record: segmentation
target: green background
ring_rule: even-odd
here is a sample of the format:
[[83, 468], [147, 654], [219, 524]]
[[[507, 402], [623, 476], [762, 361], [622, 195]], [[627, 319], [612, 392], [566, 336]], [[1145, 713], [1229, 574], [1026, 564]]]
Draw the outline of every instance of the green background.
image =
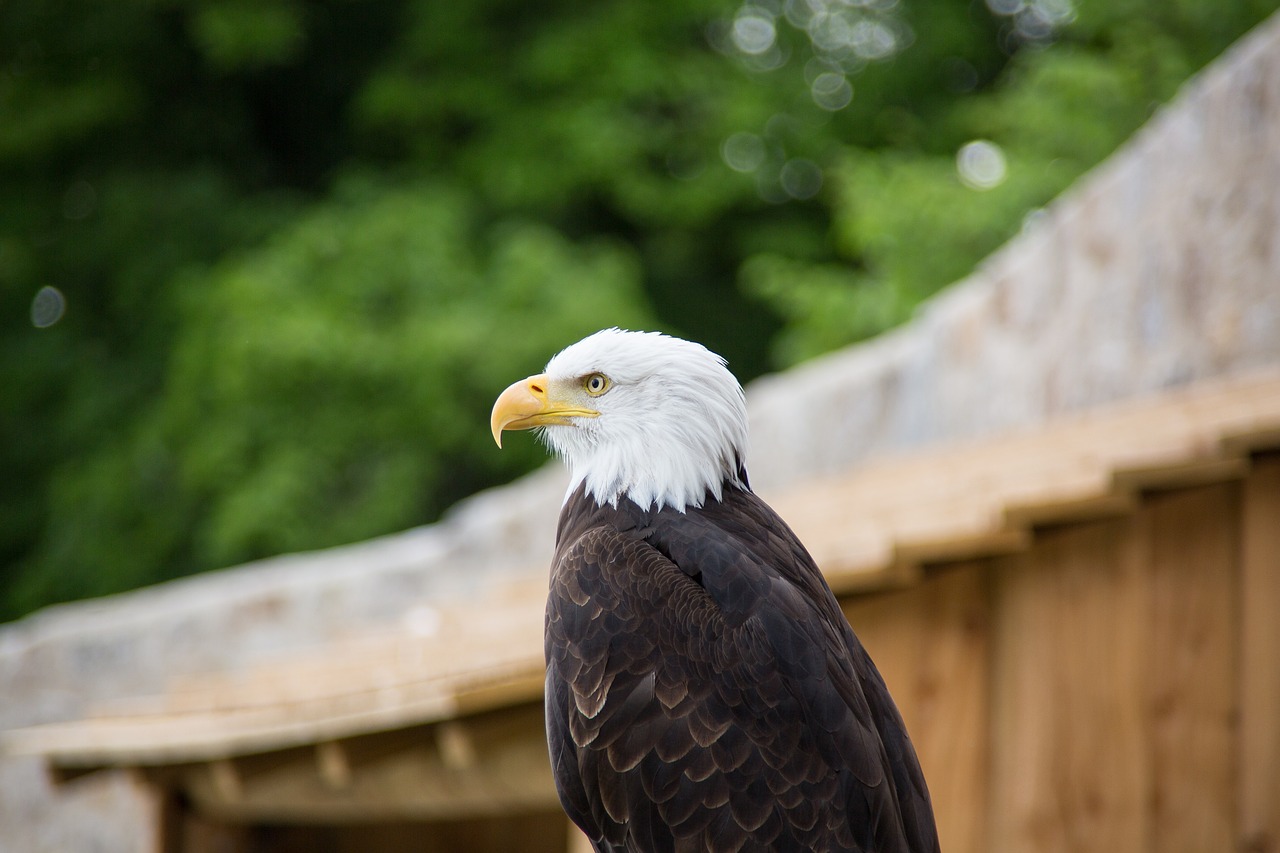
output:
[[[743, 381], [889, 328], [1019, 230], [1025, 217], [1114, 149], [1193, 73], [1278, 6], [1277, 0], [847, 0], [514, 2], [510, 0], [317, 0], [7, 0], [0, 9], [0, 620], [58, 601], [103, 594], [278, 553], [346, 543], [428, 522], [461, 497], [534, 468], [545, 456], [531, 441], [493, 449], [486, 422], [493, 396], [569, 342], [606, 325], [659, 329], [700, 340], [726, 356]], [[990, 140], [1004, 156], [1003, 180], [975, 189], [957, 173], [957, 151], [973, 140]]]

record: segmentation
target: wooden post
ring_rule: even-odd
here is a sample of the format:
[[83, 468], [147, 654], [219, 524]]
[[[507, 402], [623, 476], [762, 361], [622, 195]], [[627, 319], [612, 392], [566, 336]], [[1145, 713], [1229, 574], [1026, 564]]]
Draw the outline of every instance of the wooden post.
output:
[[337, 741], [324, 741], [316, 745], [316, 759], [318, 773], [324, 785], [333, 790], [344, 790], [350, 787], [352, 783], [352, 772], [350, 759], [343, 745]]
[[1280, 849], [1280, 452], [1259, 457], [1244, 488], [1241, 569], [1241, 719], [1239, 745], [1240, 815], [1238, 850], [1244, 853], [1277, 853]]

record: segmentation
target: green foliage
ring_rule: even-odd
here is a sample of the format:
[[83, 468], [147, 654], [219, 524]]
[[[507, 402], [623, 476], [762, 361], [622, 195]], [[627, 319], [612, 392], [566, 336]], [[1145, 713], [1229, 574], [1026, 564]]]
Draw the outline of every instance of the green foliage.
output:
[[[0, 619], [58, 600], [100, 594], [270, 554], [348, 542], [434, 520], [456, 498], [534, 467], [545, 455], [529, 441], [495, 452], [484, 421], [495, 393], [570, 341], [607, 324], [659, 327], [708, 342], [744, 379], [890, 328], [1015, 232], [1025, 216], [1106, 155], [1190, 74], [1277, 6], [1277, 1], [1037, 0], [1004, 17], [967, 0], [832, 4], [767, 0], [603, 0], [594, 4], [351, 0], [17, 0], [0, 5]], [[1004, 154], [1005, 179], [982, 191], [959, 179], [956, 153], [973, 140], [989, 140]], [[32, 325], [32, 298], [50, 285], [65, 295], [65, 315], [44, 329]]]
[[[123, 579], [136, 583], [282, 552], [343, 543], [433, 519], [450, 502], [527, 469], [545, 456], [531, 442], [517, 442], [503, 455], [493, 449], [486, 418], [494, 396], [520, 370], [542, 364], [561, 345], [606, 325], [651, 326], [631, 254], [609, 243], [574, 245], [544, 225], [518, 219], [485, 226], [464, 194], [424, 183], [398, 187], [350, 183], [250, 252], [181, 278], [184, 292], [171, 358], [158, 395], [133, 420], [133, 431], [94, 455], [89, 466], [65, 468], [52, 477], [52, 504], [77, 510], [52, 519], [38, 559], [48, 570], [19, 586], [20, 600], [106, 592]], [[74, 570], [90, 561], [99, 570], [88, 577]]]
[[[1099, 162], [1149, 117], [1156, 105], [1172, 96], [1185, 77], [1273, 6], [1237, 4], [1226, 8], [1201, 4], [1098, 3], [1082, 3], [1077, 17], [1056, 42], [1019, 52], [994, 85], [965, 97], [940, 102], [910, 125], [900, 144], [892, 147], [847, 146], [837, 155], [831, 177], [831, 255], [809, 263], [766, 254], [748, 259], [741, 269], [741, 285], [780, 311], [787, 321], [772, 345], [777, 364], [790, 364], [879, 332], [908, 318], [919, 302], [967, 273], [980, 259], [1018, 232], [1026, 213], [1044, 205], [1090, 167]], [[957, 176], [957, 150], [969, 140], [991, 140], [1003, 151], [1007, 172], [995, 188], [970, 188]]]
[[304, 35], [301, 10], [292, 4], [264, 4], [250, 0], [223, 0], [209, 3], [194, 9], [191, 21], [192, 39], [211, 65], [224, 71], [232, 71], [284, 64], [296, 58], [301, 49]]
[[576, 339], [604, 324], [648, 325], [636, 269], [625, 251], [603, 245], [574, 246], [543, 225], [516, 221], [483, 229], [464, 197], [420, 185], [380, 192], [367, 186], [318, 209], [250, 256], [215, 270], [192, 314], [175, 352], [159, 416], [167, 440], [183, 445], [175, 474], [183, 492], [200, 500], [204, 527], [193, 558], [198, 565], [220, 565], [272, 553], [351, 541], [373, 530], [396, 530], [435, 516], [450, 502], [526, 468], [537, 451], [524, 443], [507, 455], [494, 452], [486, 425], [495, 390], [515, 379], [514, 366], [543, 364], [561, 341]]

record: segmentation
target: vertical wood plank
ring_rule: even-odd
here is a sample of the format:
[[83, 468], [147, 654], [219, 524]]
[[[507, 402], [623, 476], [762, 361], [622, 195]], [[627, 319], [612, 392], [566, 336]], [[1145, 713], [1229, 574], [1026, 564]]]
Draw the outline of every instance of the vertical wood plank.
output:
[[1153, 849], [1166, 853], [1234, 849], [1237, 807], [1236, 773], [1238, 638], [1239, 484], [1222, 484], [1168, 493], [1149, 498], [1140, 516], [1148, 544], [1151, 578], [1149, 685], [1152, 791]]
[[989, 563], [973, 562], [951, 567], [904, 591], [845, 601], [845, 613], [881, 672], [903, 716], [929, 785], [943, 850], [949, 853], [979, 853], [985, 849], [989, 601], [987, 581]]
[[1081, 851], [1141, 851], [1147, 848], [1149, 829], [1145, 811], [1148, 772], [1143, 738], [1143, 577], [1129, 520], [1115, 520], [1078, 525], [1039, 534], [1031, 552], [1006, 559], [995, 575], [992, 671], [990, 850], [1026, 853]]
[[1258, 457], [1244, 487], [1241, 568], [1241, 723], [1239, 757], [1240, 803], [1240, 850], [1246, 853], [1277, 853], [1280, 849], [1280, 452]]

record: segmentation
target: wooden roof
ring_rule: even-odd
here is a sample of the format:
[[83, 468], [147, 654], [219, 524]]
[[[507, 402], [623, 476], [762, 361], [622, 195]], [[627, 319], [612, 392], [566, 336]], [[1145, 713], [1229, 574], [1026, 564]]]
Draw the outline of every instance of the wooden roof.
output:
[[[1280, 448], [1280, 369], [1262, 373], [1204, 384], [1020, 433], [883, 460], [833, 479], [766, 496], [807, 544], [838, 594], [847, 595], [911, 583], [925, 564], [1015, 552], [1029, 546], [1032, 528], [1129, 512], [1141, 491], [1242, 477], [1253, 451]], [[44, 755], [56, 769], [73, 770], [112, 766], [157, 766], [221, 760], [455, 719], [482, 711], [539, 701], [542, 688], [542, 617], [546, 568], [532, 567], [527, 580], [491, 589], [463, 605], [436, 612], [428, 601], [391, 629], [267, 663], [246, 671], [177, 679], [165, 694], [104, 705], [86, 719], [5, 732], [3, 744], [10, 752]]]

